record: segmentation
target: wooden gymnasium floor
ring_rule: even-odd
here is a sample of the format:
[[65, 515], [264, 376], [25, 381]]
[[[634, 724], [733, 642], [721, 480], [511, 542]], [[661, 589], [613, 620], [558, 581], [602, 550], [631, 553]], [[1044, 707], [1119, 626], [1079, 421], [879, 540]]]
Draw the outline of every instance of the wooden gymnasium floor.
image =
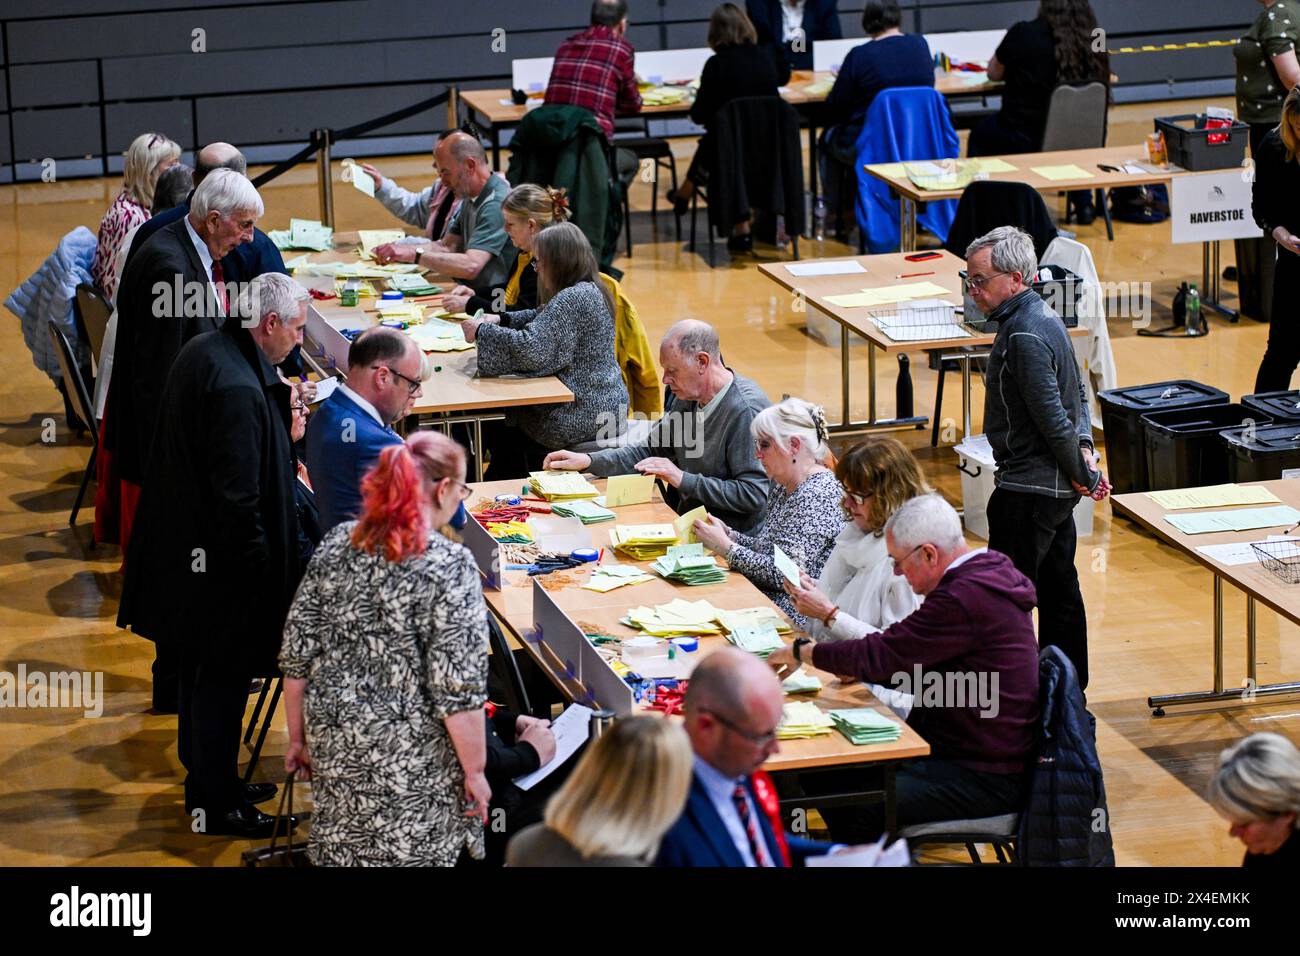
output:
[[[244, 844], [192, 835], [182, 808], [172, 717], [149, 715], [151, 645], [113, 626], [119, 590], [117, 549], [91, 545], [89, 508], [71, 530], [66, 518], [90, 448], [63, 429], [60, 400], [49, 381], [34, 368], [13, 316], [4, 312], [0, 356], [0, 671], [102, 670], [107, 700], [98, 720], [67, 710], [0, 710], [0, 865], [234, 865]], [[1182, 708], [1157, 721], [1144, 706], [1147, 694], [1204, 688], [1210, 683], [1210, 576], [1111, 515], [1103, 504], [1091, 539], [1081, 539], [1077, 559], [1089, 615], [1093, 677], [1089, 697], [1096, 716], [1118, 861], [1124, 865], [1236, 865], [1243, 852], [1201, 796], [1220, 749], [1249, 732], [1274, 729], [1300, 741], [1300, 701], [1221, 709]], [[790, 393], [825, 404], [834, 418], [838, 413], [838, 354], [805, 335], [800, 317], [748, 259], [730, 264], [723, 249], [716, 269], [672, 240], [671, 217], [661, 212], [657, 233], [650, 228], [648, 185], [633, 187], [635, 257], [617, 261], [653, 341], [681, 316], [703, 317], [719, 327], [729, 363], [758, 381], [774, 399]], [[0, 187], [0, 298], [31, 273], [66, 232], [81, 224], [95, 230], [119, 183], [107, 179]], [[1184, 376], [1216, 385], [1237, 396], [1250, 391], [1267, 329], [1248, 319], [1235, 327], [1211, 318], [1212, 335], [1198, 340], [1138, 339], [1125, 321], [1110, 325], [1122, 385]], [[1116, 240], [1108, 243], [1101, 220], [1079, 233], [1092, 249], [1103, 280], [1151, 281], [1157, 303], [1153, 324], [1168, 323], [1168, 304], [1178, 280], [1200, 281], [1200, 247], [1168, 245], [1169, 227], [1116, 224]], [[1262, 609], [1258, 634], [1261, 680], [1281, 680], [1300, 675], [1300, 642], [1294, 628]], [[286, 226], [290, 216], [318, 217], [314, 171], [302, 168], [265, 188], [266, 229]], [[1111, 143], [1138, 143], [1151, 127], [1151, 116], [1199, 110], [1198, 102], [1117, 107], [1111, 124]], [[955, 501], [961, 495], [951, 450], [930, 450], [927, 431], [900, 433], [920, 458], [930, 479]], [[392, 225], [379, 206], [340, 183], [335, 191], [340, 229]], [[1242, 678], [1244, 601], [1230, 589], [1227, 601], [1227, 683]], [[381, 169], [418, 189], [431, 179], [428, 156], [380, 160]], [[929, 413], [935, 390], [934, 373], [913, 361], [917, 413]], [[853, 353], [854, 415], [865, 417], [865, 350]], [[274, 780], [285, 740], [280, 720], [259, 773]], [[894, 362], [881, 362], [881, 412], [892, 408]], [[959, 416], [959, 376], [950, 377], [945, 402], [947, 417]], [[804, 257], [850, 253], [834, 242], [804, 244]], [[56, 444], [41, 442], [42, 422], [52, 415], [60, 425]], [[674, 144], [683, 171], [694, 144], [682, 139]]]

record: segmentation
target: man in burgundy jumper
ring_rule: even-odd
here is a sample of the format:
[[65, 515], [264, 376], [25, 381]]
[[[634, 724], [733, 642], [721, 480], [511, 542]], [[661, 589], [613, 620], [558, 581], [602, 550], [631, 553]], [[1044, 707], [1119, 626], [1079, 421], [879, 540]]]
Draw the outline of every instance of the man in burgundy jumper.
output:
[[[931, 756], [901, 768], [896, 778], [899, 827], [934, 821], [988, 817], [1020, 810], [1023, 785], [1036, 745], [1036, 728], [1039, 716], [1038, 651], [1031, 615], [1036, 600], [1033, 584], [1001, 553], [966, 547], [958, 514], [940, 496], [931, 494], [906, 502], [886, 524], [887, 549], [895, 568], [925, 600], [914, 613], [882, 631], [853, 640], [817, 643], [804, 638], [767, 659], [778, 672], [808, 663], [819, 669], [889, 686], [917, 695], [907, 722], [931, 744]], [[873, 804], [824, 812], [835, 840], [855, 843], [878, 837], [884, 830], [883, 804]]]

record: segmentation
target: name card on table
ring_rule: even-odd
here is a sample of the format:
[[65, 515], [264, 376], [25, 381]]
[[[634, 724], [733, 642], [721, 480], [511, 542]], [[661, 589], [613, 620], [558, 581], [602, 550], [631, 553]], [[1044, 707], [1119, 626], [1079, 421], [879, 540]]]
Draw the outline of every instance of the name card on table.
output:
[[1174, 176], [1170, 183], [1171, 237], [1174, 244], [1260, 237], [1264, 234], [1255, 222], [1252, 212], [1250, 171], [1239, 166], [1213, 172]]

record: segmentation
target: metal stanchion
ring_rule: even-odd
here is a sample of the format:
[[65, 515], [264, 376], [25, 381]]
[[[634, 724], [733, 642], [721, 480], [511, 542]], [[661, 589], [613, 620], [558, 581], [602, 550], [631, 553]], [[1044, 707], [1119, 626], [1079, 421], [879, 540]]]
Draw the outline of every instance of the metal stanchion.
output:
[[312, 134], [319, 147], [317, 155], [317, 167], [321, 221], [324, 226], [334, 227], [334, 219], [330, 141], [330, 131], [326, 129], [317, 129]]
[[447, 129], [452, 130], [458, 128], [460, 124], [459, 113], [459, 92], [457, 87], [453, 85], [447, 88], [448, 97], [447, 102]]

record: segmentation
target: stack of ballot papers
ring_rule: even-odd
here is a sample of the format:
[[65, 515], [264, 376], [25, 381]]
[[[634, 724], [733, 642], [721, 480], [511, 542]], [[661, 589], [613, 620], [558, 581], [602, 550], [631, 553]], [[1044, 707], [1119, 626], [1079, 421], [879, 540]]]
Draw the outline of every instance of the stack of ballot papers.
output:
[[784, 703], [782, 719], [776, 730], [777, 739], [784, 740], [815, 737], [831, 734], [836, 727], [829, 715], [823, 712], [813, 703], [808, 700]]
[[726, 636], [729, 641], [739, 648], [754, 654], [764, 660], [774, 651], [783, 648], [783, 643], [774, 626], [769, 623], [756, 626], [742, 626], [729, 631]]
[[692, 602], [679, 599], [673, 601], [652, 607], [639, 606], [630, 609], [621, 623], [637, 628], [654, 637], [667, 637], [696, 635], [717, 635], [721, 630], [716, 621], [720, 611], [705, 600]]
[[642, 106], [657, 106], [670, 105], [684, 102], [688, 97], [688, 91], [681, 87], [674, 87], [656, 86], [641, 92]]
[[611, 544], [616, 551], [634, 560], [649, 560], [665, 555], [669, 547], [678, 543], [677, 532], [671, 524], [652, 524], [648, 525], [616, 525], [610, 532]]
[[1275, 505], [1270, 507], [1248, 508], [1231, 511], [1200, 512], [1183, 514], [1165, 514], [1164, 519], [1186, 535], [1227, 531], [1245, 531], [1280, 526], [1293, 526], [1300, 522], [1300, 511], [1285, 505]]
[[267, 234], [280, 249], [309, 249], [317, 251], [325, 251], [332, 247], [332, 228], [313, 220], [291, 219], [289, 230], [275, 230]]
[[422, 322], [424, 317], [423, 307], [419, 303], [391, 300], [382, 300], [377, 305], [377, 311], [381, 320], [398, 320], [408, 322], [412, 324], [418, 324]]
[[423, 275], [416, 273], [392, 274], [388, 279], [388, 284], [393, 290], [400, 291], [407, 296], [430, 295], [442, 292], [442, 287], [430, 283]]
[[544, 471], [542, 472], [530, 472], [529, 485], [534, 494], [549, 501], [566, 501], [587, 498], [595, 498], [599, 491], [577, 472], [561, 471]]
[[666, 578], [694, 586], [719, 583], [725, 580], [728, 572], [717, 564], [716, 558], [706, 553], [703, 545], [699, 543], [670, 546], [666, 555], [659, 557], [651, 567], [655, 572]]
[[358, 235], [361, 246], [361, 259], [373, 259], [373, 250], [378, 246], [401, 241], [407, 238], [406, 233], [400, 229], [390, 229], [388, 230], [359, 230]]
[[808, 674], [801, 668], [782, 681], [782, 688], [786, 694], [815, 693], [821, 690], [823, 686], [822, 681], [814, 675]]
[[475, 348], [475, 344], [467, 342], [459, 325], [444, 322], [434, 319], [427, 319], [424, 324], [411, 326], [405, 331], [424, 352], [441, 352], [462, 351]]
[[1170, 511], [1200, 508], [1254, 504], [1281, 504], [1280, 499], [1268, 489], [1258, 486], [1243, 486], [1232, 483], [1192, 488], [1145, 492], [1146, 496], [1163, 508]]
[[773, 606], [761, 606], [759, 607], [720, 611], [717, 620], [727, 632], [746, 627], [751, 628], [769, 624], [781, 633], [789, 631], [792, 627]]
[[632, 565], [614, 565], [599, 565], [595, 568], [589, 581], [581, 586], [584, 589], [604, 593], [626, 585], [636, 584], [654, 580], [653, 576]]
[[582, 499], [570, 501], [558, 501], [552, 505], [552, 514], [563, 517], [575, 517], [581, 520], [584, 525], [615, 519], [617, 517], [614, 512], [597, 504], [590, 500]]
[[901, 727], [896, 721], [870, 708], [830, 710], [829, 716], [838, 730], [854, 745], [862, 745], [893, 742], [901, 737]]

